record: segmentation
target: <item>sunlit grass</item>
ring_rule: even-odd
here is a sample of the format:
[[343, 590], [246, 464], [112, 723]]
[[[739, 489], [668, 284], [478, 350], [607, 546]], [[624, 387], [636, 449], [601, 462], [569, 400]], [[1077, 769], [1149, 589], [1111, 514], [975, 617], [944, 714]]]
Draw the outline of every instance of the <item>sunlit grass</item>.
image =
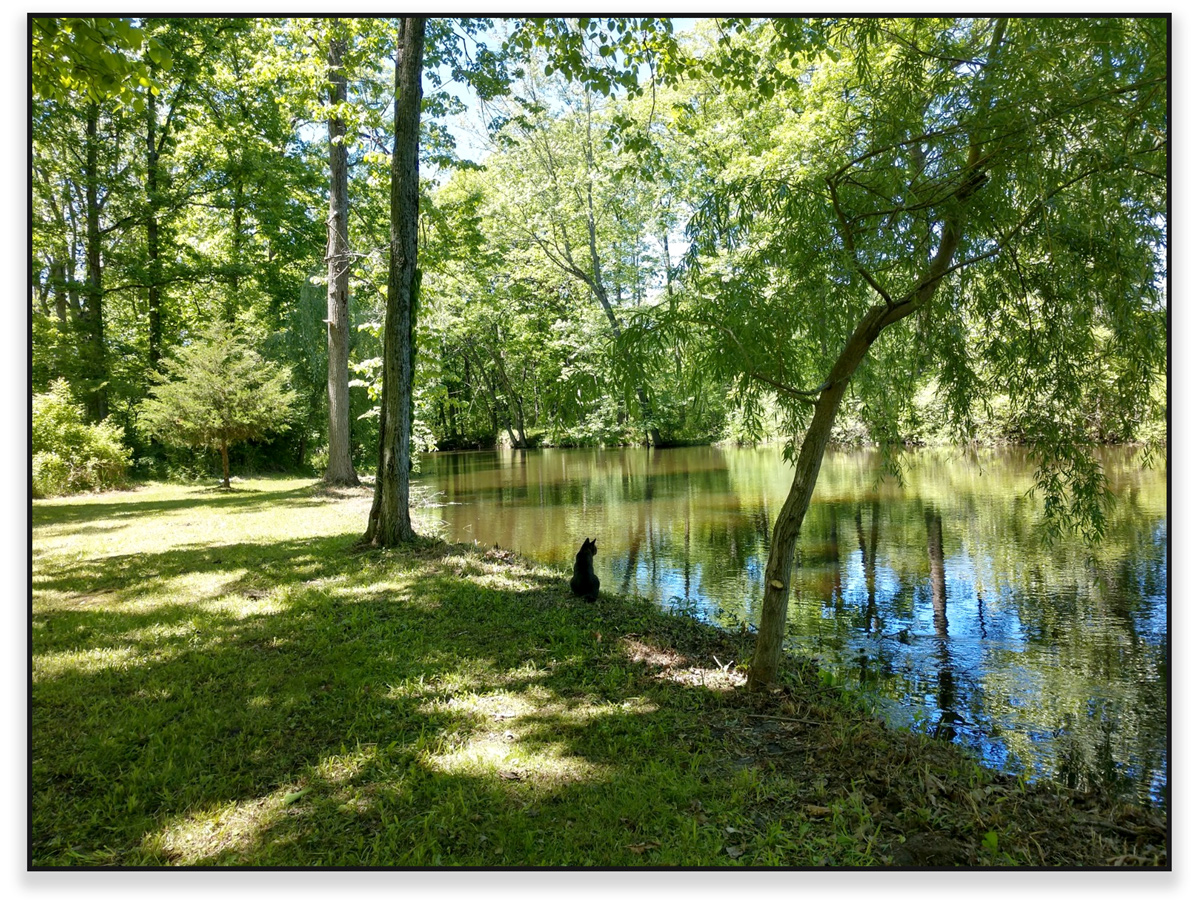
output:
[[[878, 792], [887, 764], [933, 763], [940, 783], [979, 769], [947, 749], [886, 732], [835, 692], [754, 701], [739, 689], [738, 643], [690, 620], [667, 617], [648, 604], [603, 597], [595, 606], [570, 598], [564, 571], [430, 539], [393, 551], [355, 550], [370, 504], [370, 490], [329, 492], [305, 480], [251, 480], [227, 494], [175, 485], [33, 504], [31, 859], [34, 865], [204, 865], [539, 866], [888, 864], [910, 830], [941, 827], [966, 844], [960, 861], [979, 861], [979, 842], [998, 817], [989, 810], [947, 824], [925, 808], [925, 780], [904, 771], [906, 801], [887, 811]], [[1002, 827], [1010, 862], [1037, 860]], [[806, 715], [792, 727], [754, 718], [761, 717]]]

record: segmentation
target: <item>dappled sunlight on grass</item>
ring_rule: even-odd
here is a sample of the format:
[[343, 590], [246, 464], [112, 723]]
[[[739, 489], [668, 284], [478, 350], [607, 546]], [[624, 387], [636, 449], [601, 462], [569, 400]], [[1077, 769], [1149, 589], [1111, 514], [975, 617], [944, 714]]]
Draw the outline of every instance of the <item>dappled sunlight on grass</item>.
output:
[[608, 780], [613, 774], [612, 766], [572, 754], [561, 743], [527, 744], [507, 733], [478, 733], [452, 749], [429, 755], [424, 762], [430, 770], [450, 775], [471, 777], [497, 784], [515, 793], [533, 793], [545, 797], [557, 789], [586, 782], [597, 783]]
[[[563, 573], [531, 566], [514, 555], [425, 539], [393, 550], [355, 550], [370, 498], [327, 495], [307, 484], [263, 482], [263, 491], [225, 496], [161, 490], [162, 509], [145, 492], [63, 505], [63, 522], [34, 522], [30, 853], [35, 864], [220, 865], [514, 865], [737, 864], [739, 859], [873, 858], [856, 838], [843, 850], [831, 822], [820, 834], [762, 788], [763, 776], [730, 757], [722, 718], [739, 702], [736, 642], [703, 625], [664, 616], [650, 605], [603, 596], [592, 605], [570, 597]], [[728, 852], [730, 826], [744, 832], [753, 807], [782, 807], [779, 833]], [[105, 522], [106, 509], [127, 514], [113, 541], [81, 531]], [[296, 501], [311, 505], [320, 537], [296, 527]], [[806, 776], [778, 787], [804, 793]], [[195, 514], [223, 510], [220, 523]]]
[[161, 831], [150, 836], [143, 842], [142, 849], [153, 855], [164, 855], [177, 864], [190, 865], [202, 864], [221, 855], [246, 856], [260, 840], [263, 832], [269, 829], [286, 812], [288, 796], [300, 790], [294, 786], [285, 786], [254, 800], [226, 803], [182, 816]]
[[125, 669], [143, 660], [143, 655], [132, 647], [101, 647], [92, 649], [45, 653], [35, 656], [33, 660], [33, 678], [35, 682], [70, 672], [78, 674], [90, 674], [103, 670], [114, 670]]

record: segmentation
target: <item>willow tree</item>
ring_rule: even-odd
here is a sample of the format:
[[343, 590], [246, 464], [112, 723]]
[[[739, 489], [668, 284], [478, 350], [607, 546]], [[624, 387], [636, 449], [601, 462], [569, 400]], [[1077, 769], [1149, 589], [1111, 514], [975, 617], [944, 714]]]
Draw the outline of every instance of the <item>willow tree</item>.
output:
[[679, 126], [705, 143], [725, 142], [708, 176], [714, 186], [690, 224], [693, 295], [675, 298], [653, 313], [629, 345], [653, 345], [674, 330], [701, 334], [711, 367], [737, 376], [738, 392], [750, 407], [770, 390], [784, 406], [794, 437], [788, 452], [796, 471], [771, 535], [758, 637], [749, 675], [752, 688], [775, 682], [784, 641], [795, 548], [838, 411], [851, 386], [878, 439], [893, 437], [900, 407], [919, 382], [935, 379], [949, 419], [962, 439], [971, 439], [973, 407], [1006, 392], [1034, 455], [1049, 528], [1070, 526], [1093, 538], [1103, 533], [1107, 484], [1089, 444], [1085, 389], [1098, 363], [1110, 369], [1132, 414], [1144, 406], [1165, 370], [1164, 268], [1167, 81], [1166, 18], [1122, 19], [929, 19], [727, 22], [714, 38]]

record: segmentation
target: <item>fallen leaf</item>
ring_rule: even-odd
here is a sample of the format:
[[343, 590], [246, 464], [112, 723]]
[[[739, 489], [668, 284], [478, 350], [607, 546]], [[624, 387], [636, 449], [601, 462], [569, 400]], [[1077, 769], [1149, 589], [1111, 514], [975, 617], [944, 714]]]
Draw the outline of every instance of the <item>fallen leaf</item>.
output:
[[824, 817], [829, 816], [832, 812], [831, 808], [825, 806], [807, 805], [804, 808], [805, 813], [810, 817]]
[[626, 847], [636, 854], [642, 854], [649, 849], [654, 849], [660, 847], [660, 842], [645, 842], [647, 843], [631, 844]]

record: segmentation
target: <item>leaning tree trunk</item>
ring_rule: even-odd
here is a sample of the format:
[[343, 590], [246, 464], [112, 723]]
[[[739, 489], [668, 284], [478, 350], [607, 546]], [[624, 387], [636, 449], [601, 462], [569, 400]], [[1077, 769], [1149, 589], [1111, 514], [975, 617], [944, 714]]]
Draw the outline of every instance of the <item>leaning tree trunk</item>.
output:
[[[748, 685], [753, 691], [776, 683], [785, 638], [790, 579], [798, 537], [813, 492], [840, 403], [852, 377], [880, 333], [888, 326], [904, 319], [927, 304], [948, 273], [966, 226], [965, 204], [986, 179], [981, 138], [970, 131], [969, 148], [957, 188], [944, 203], [946, 208], [937, 250], [909, 293], [894, 300], [883, 294], [886, 303], [877, 304], [864, 315], [843, 348], [821, 389], [798, 455], [793, 483], [773, 529], [767, 565], [761, 622], [748, 675]], [[1004, 38], [1006, 20], [1000, 17], [994, 28], [988, 59], [993, 59]]]
[[[328, 484], [352, 486], [359, 484], [350, 452], [349, 383], [349, 313], [348, 309], [349, 277], [348, 210], [349, 203], [347, 153], [345, 142], [345, 122], [336, 108], [328, 120], [330, 167], [329, 214], [327, 224], [327, 332], [328, 348], [327, 385], [329, 414], [328, 462], [323, 480]], [[347, 101], [347, 82], [343, 61], [346, 45], [345, 39], [335, 38], [330, 41], [328, 56], [331, 105], [340, 106]]]
[[750, 688], [757, 689], [776, 682], [785, 636], [789, 588], [797, 540], [807, 511], [838, 410], [851, 376], [882, 329], [881, 320], [887, 309], [879, 305], [868, 312], [846, 345], [820, 395], [799, 452], [793, 482], [773, 529], [768, 557], [761, 624], [756, 638], [756, 647], [748, 675]]
[[380, 441], [374, 500], [364, 541], [378, 547], [389, 547], [415, 537], [409, 511], [409, 468], [413, 399], [414, 337], [416, 297], [420, 275], [416, 267], [419, 194], [418, 189], [418, 154], [422, 59], [426, 18], [416, 17], [399, 20], [394, 115], [395, 138], [392, 161], [390, 262], [384, 332], [383, 387], [380, 409]]
[[[939, 249], [913, 291], [904, 298], [873, 307], [866, 313], [845, 345], [821, 389], [798, 455], [793, 481], [772, 533], [767, 565], [762, 619], [748, 676], [749, 686], [755, 690], [776, 682], [785, 634], [790, 579], [796, 544], [811, 498], [841, 401], [852, 377], [876, 339], [886, 327], [907, 317], [928, 302], [946, 274], [961, 237], [963, 218], [960, 209], [943, 222]], [[978, 149], [972, 149], [958, 201], [962, 203], [977, 187]]]

